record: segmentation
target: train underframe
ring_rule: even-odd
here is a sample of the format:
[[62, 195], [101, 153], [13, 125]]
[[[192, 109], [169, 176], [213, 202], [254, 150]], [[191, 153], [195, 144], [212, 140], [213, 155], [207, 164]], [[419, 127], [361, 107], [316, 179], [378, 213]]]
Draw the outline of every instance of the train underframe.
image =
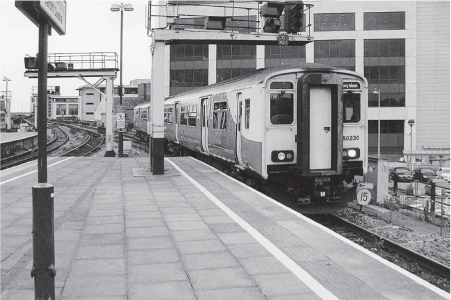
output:
[[268, 179], [264, 180], [258, 174], [248, 170], [242, 170], [238, 168], [233, 164], [214, 157], [190, 150], [174, 143], [170, 143], [166, 142], [165, 149], [168, 155], [179, 156], [192, 156], [208, 164], [230, 176], [268, 195], [268, 189], [276, 189], [284, 191], [290, 198], [294, 199], [301, 212], [306, 214], [329, 213], [347, 207], [347, 202], [355, 201], [355, 191], [354, 176], [364, 174], [360, 163], [355, 164], [344, 170], [343, 175], [325, 176], [301, 176], [298, 172], [294, 171], [270, 173]]

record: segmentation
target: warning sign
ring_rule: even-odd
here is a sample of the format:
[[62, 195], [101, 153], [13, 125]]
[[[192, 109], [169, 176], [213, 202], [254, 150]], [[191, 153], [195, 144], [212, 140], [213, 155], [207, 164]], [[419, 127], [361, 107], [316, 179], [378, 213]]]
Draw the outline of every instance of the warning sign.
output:
[[125, 129], [125, 113], [118, 113], [117, 116], [117, 128], [120, 129]]

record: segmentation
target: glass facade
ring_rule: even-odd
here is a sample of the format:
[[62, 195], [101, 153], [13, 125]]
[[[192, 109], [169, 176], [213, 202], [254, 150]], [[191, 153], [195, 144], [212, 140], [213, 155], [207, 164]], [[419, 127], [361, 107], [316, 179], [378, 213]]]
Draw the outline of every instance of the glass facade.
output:
[[217, 60], [216, 81], [218, 82], [248, 74], [256, 69], [256, 45], [217, 45]]
[[365, 12], [364, 15], [364, 30], [405, 30], [405, 12]]
[[405, 39], [386, 39], [378, 40], [364, 40], [364, 75], [367, 79], [369, 84], [369, 107], [378, 107], [378, 95], [372, 93], [375, 88], [380, 91], [380, 97], [381, 101], [380, 106], [385, 107], [405, 107]]
[[326, 40], [322, 41], [314, 41], [314, 51], [315, 63], [319, 63], [343, 68], [355, 71], [355, 40]]
[[314, 27], [315, 31], [355, 31], [355, 13], [321, 13], [319, 14], [314, 14]]
[[[404, 147], [404, 120], [381, 120], [380, 123], [381, 134], [380, 139], [380, 150], [381, 154], [387, 154], [398, 153], [402, 156], [402, 151]], [[377, 154], [378, 134], [378, 120], [368, 120], [368, 150], [370, 154]]]
[[181, 44], [179, 45], [171, 45], [170, 56], [170, 95], [178, 94], [199, 87], [208, 85], [208, 44]]
[[287, 65], [301, 63], [299, 62], [306, 63], [306, 55], [305, 46], [275, 46], [265, 45], [265, 66], [270, 67], [282, 65]]

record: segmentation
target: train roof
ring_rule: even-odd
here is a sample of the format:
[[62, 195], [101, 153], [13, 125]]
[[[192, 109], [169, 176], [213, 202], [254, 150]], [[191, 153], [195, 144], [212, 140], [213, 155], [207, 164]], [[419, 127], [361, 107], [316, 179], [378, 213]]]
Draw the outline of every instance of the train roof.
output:
[[147, 103], [143, 103], [138, 105], [133, 108], [138, 109], [149, 106], [150, 104], [150, 102], [145, 102]]
[[333, 72], [337, 72], [359, 77], [363, 78], [363, 76], [353, 71], [345, 69], [327, 65], [315, 63], [300, 63], [298, 64], [292, 64], [259, 69], [245, 75], [216, 83], [211, 85], [205, 86], [185, 92], [172, 96], [167, 100], [175, 99], [186, 96], [195, 94], [199, 94], [199, 97], [206, 96], [219, 91], [223, 91], [227, 89], [235, 90], [253, 86], [260, 83], [273, 76], [281, 74], [295, 72], [312, 71]]

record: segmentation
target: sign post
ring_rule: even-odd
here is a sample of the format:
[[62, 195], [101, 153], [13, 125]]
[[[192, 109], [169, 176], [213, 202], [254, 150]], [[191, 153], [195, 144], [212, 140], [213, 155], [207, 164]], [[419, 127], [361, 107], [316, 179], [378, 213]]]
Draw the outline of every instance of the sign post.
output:
[[56, 274], [55, 263], [54, 230], [54, 197], [53, 199], [54, 186], [47, 183], [47, 85], [48, 40], [48, 36], [51, 32], [51, 26], [61, 35], [65, 34], [66, 16], [66, 1], [42, 1], [16, 1], [15, 6], [35, 24], [39, 27], [38, 72], [38, 103], [37, 110], [38, 138], [38, 183], [32, 187], [33, 217], [33, 264], [31, 275], [34, 279], [35, 295], [36, 300], [55, 300], [55, 278]]

